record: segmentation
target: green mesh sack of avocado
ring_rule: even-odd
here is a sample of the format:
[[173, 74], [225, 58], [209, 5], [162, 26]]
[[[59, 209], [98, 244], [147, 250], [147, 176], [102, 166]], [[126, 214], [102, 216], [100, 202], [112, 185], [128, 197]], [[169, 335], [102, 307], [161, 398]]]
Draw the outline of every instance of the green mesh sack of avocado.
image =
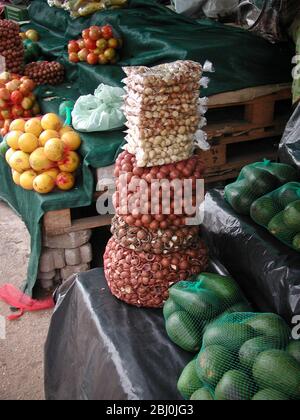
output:
[[295, 182], [291, 182], [276, 190], [258, 199], [252, 204], [250, 213], [253, 220], [260, 225], [264, 226], [273, 235], [278, 239], [290, 247], [291, 247], [300, 253], [300, 183]]
[[[290, 329], [283, 319], [277, 315], [273, 314], [245, 313], [234, 313], [225, 315], [208, 326], [205, 331], [203, 338], [203, 345], [195, 361], [194, 377], [189, 373], [190, 379], [183, 377], [188, 374], [184, 370], [178, 384], [178, 388], [182, 387], [182, 382], [191, 380], [193, 392], [189, 398], [196, 399], [233, 400], [300, 400], [300, 351], [299, 342], [290, 341], [291, 333]], [[199, 389], [195, 390], [198, 379]]]
[[200, 349], [202, 344], [202, 336], [207, 325], [225, 312], [231, 313], [234, 312], [252, 311], [250, 307], [237, 284], [232, 278], [210, 273], [202, 273], [192, 281], [182, 281], [176, 284], [169, 289], [169, 297], [164, 306], [164, 316], [166, 324], [166, 330], [169, 337], [173, 342], [186, 351], [197, 353]]
[[238, 214], [249, 215], [251, 206], [253, 202], [262, 196], [289, 182], [296, 181], [299, 179], [296, 169], [289, 165], [277, 163], [273, 163], [265, 159], [263, 162], [259, 162], [248, 165], [243, 168], [236, 182], [230, 184], [225, 187], [225, 199]]

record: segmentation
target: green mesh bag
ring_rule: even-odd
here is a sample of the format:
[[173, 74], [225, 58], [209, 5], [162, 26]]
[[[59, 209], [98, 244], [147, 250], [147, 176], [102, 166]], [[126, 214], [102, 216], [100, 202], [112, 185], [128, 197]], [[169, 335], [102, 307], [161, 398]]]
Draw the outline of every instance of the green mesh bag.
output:
[[190, 399], [207, 399], [211, 396], [215, 400], [300, 400], [300, 342], [290, 341], [291, 332], [288, 326], [282, 318], [274, 314], [246, 313], [227, 314], [208, 325], [204, 333], [202, 347], [196, 359], [196, 372], [200, 381], [200, 387], [191, 395]]
[[176, 344], [183, 349], [190, 352], [197, 352], [201, 349], [203, 333], [208, 324], [226, 312], [226, 313], [239, 312], [248, 312], [252, 310], [238, 286], [232, 278], [209, 273], [203, 273], [191, 281], [182, 281], [176, 284], [169, 289], [169, 298], [166, 302], [163, 310], [166, 323], [166, 330], [170, 339]]
[[270, 233], [285, 244], [299, 252], [300, 252], [300, 183], [291, 182], [268, 194], [258, 199], [252, 204], [250, 212], [251, 218], [260, 225], [268, 229]]
[[279, 187], [289, 182], [296, 181], [299, 179], [296, 169], [289, 165], [277, 163], [273, 163], [265, 159], [263, 162], [259, 162], [248, 165], [243, 168], [236, 182], [230, 184], [225, 187], [225, 199], [238, 214], [249, 215], [251, 206], [254, 201]]

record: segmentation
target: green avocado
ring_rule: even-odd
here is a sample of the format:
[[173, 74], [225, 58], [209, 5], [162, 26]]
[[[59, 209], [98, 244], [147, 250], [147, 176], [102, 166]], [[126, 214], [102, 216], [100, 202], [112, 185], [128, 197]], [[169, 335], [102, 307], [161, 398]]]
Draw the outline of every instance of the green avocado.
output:
[[283, 214], [284, 216], [284, 212], [281, 212], [275, 216], [270, 222], [268, 225], [268, 229], [270, 233], [276, 237], [278, 239], [287, 244], [292, 245], [294, 237], [297, 232], [291, 229], [285, 224]]
[[242, 173], [245, 178], [251, 186], [252, 189], [255, 193], [257, 197], [264, 195], [267, 193], [272, 191], [278, 187], [279, 183], [275, 176], [274, 176], [264, 168], [256, 168], [250, 165], [245, 167], [242, 171]]
[[287, 347], [287, 352], [297, 360], [300, 365], [300, 341], [291, 341]]
[[249, 215], [250, 209], [252, 204], [258, 197], [251, 187], [246, 179], [238, 181], [225, 187], [225, 196], [226, 200], [237, 213], [244, 215]]
[[229, 400], [239, 401], [240, 400], [251, 400], [257, 391], [257, 387], [253, 381], [249, 376], [242, 372], [238, 370], [228, 370], [217, 385], [215, 392], [215, 399], [220, 401]]
[[298, 177], [297, 170], [291, 166], [286, 164], [278, 163], [272, 163], [266, 167], [266, 170], [270, 173], [277, 178], [281, 185], [283, 185], [289, 182], [296, 181], [298, 180]]
[[258, 224], [263, 226], [267, 226], [270, 222], [281, 210], [278, 205], [277, 205], [275, 200], [272, 199], [272, 197], [265, 196], [260, 198], [253, 203], [251, 207], [250, 214], [251, 218]]
[[178, 305], [176, 304], [172, 298], [169, 298], [165, 303], [163, 309], [163, 314], [166, 321], [169, 318], [170, 314], [171, 316], [174, 312], [179, 311], [183, 309]]
[[248, 325], [244, 324], [224, 322], [218, 321], [208, 326], [205, 331], [203, 338], [203, 346], [219, 345], [223, 346], [234, 352], [238, 352], [240, 348], [244, 343], [250, 339], [255, 337], [255, 333], [253, 329]]
[[300, 200], [298, 200], [288, 205], [285, 209], [283, 213], [284, 222], [288, 228], [289, 228], [295, 231], [295, 233], [296, 233], [300, 232]]
[[299, 200], [300, 198], [300, 183], [292, 182], [287, 184], [276, 192], [275, 196], [278, 202], [282, 209], [285, 209], [289, 204]]
[[280, 350], [269, 350], [260, 354], [255, 361], [253, 368], [253, 377], [260, 388], [271, 388], [285, 394], [289, 397], [295, 399], [300, 399], [300, 365], [288, 352]]
[[212, 345], [202, 349], [197, 358], [196, 367], [197, 373], [202, 382], [206, 385], [210, 386], [215, 387], [226, 371], [232, 369], [236, 364], [236, 359], [234, 355], [231, 351], [224, 347], [219, 345]]
[[213, 401], [214, 399], [210, 391], [207, 389], [203, 387], [194, 392], [190, 399], [191, 400], [209, 401]]
[[1, 155], [4, 159], [6, 153], [8, 149], [9, 151], [9, 147], [5, 139], [4, 138], [0, 144], [0, 157]]
[[270, 314], [257, 314], [252, 317], [246, 322], [248, 326], [252, 327], [256, 335], [260, 335], [273, 338], [282, 348], [286, 347], [289, 341], [291, 333], [290, 329], [282, 318], [276, 314]]
[[208, 273], [202, 273], [197, 280], [200, 281], [200, 286], [205, 289], [209, 290], [217, 295], [226, 305], [233, 305], [244, 300], [244, 297], [238, 285], [231, 277], [221, 276], [216, 274]]
[[198, 282], [181, 281], [169, 289], [169, 294], [173, 301], [192, 316], [198, 318], [202, 321], [210, 321], [222, 312], [223, 308], [223, 304], [216, 294], [211, 291], [202, 288]]
[[285, 348], [281, 346], [279, 340], [275, 338], [271, 337], [267, 337], [261, 336], [262, 337], [257, 337], [250, 340], [246, 341], [239, 351], [239, 358], [241, 365], [246, 369], [251, 370], [256, 359], [259, 354], [267, 350], [276, 349], [281, 349]]
[[300, 233], [298, 233], [293, 239], [293, 244], [292, 244], [294, 249], [299, 252], [300, 252]]
[[290, 399], [287, 396], [280, 392], [273, 389], [264, 389], [255, 394], [254, 397], [251, 399], [254, 401], [286, 401]]
[[199, 378], [196, 371], [196, 359], [193, 359], [185, 368], [182, 373], [178, 381], [177, 386], [178, 389], [180, 393], [183, 397], [184, 399], [189, 400], [194, 392], [203, 387], [203, 383], [202, 382]]
[[204, 326], [192, 319], [190, 315], [183, 311], [178, 311], [169, 316], [166, 322], [166, 330], [169, 337], [173, 342], [183, 349], [190, 352], [195, 352], [199, 351], [202, 343], [202, 337]]

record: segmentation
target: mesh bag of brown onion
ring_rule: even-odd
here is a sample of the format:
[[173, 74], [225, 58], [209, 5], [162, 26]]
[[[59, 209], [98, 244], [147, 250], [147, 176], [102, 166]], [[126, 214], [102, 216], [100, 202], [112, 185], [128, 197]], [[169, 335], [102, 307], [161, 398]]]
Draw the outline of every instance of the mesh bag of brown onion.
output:
[[18, 74], [23, 74], [24, 53], [24, 49], [22, 40], [19, 35], [20, 29], [18, 24], [10, 20], [0, 20], [0, 55], [4, 57], [6, 62], [6, 70]]
[[141, 307], [157, 308], [162, 307], [169, 295], [168, 291], [169, 287], [181, 280], [187, 279], [194, 275], [206, 270], [208, 263], [208, 253], [205, 244], [201, 241], [193, 247], [185, 250], [166, 255], [158, 255], [142, 252], [138, 253], [123, 247], [112, 237], [107, 246], [104, 257], [104, 270], [109, 287], [113, 295], [129, 304]]
[[25, 66], [25, 75], [29, 77], [38, 85], [46, 84], [53, 85], [57, 85], [63, 82], [64, 78], [65, 70], [63, 65], [58, 62], [39, 61], [37, 62], [31, 63]]
[[156, 231], [150, 230], [144, 227], [139, 227], [129, 226], [124, 219], [116, 215], [112, 221], [111, 232], [113, 234], [115, 241], [119, 243], [122, 247], [138, 252], [150, 252], [156, 255], [168, 254], [187, 249], [191, 247], [195, 247], [199, 241], [199, 226], [187, 226], [180, 228], [174, 227], [174, 226], [164, 230], [160, 229]]

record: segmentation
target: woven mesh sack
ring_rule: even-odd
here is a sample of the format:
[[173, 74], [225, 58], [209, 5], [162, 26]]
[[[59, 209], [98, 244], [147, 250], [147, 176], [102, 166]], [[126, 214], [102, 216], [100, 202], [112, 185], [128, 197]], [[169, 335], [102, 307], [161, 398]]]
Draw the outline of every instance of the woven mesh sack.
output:
[[291, 332], [284, 320], [275, 314], [249, 313], [233, 313], [225, 315], [209, 325], [206, 329], [203, 338], [203, 344], [196, 360], [196, 372], [201, 384], [200, 390], [206, 389], [216, 400], [300, 400], [300, 382], [299, 343], [290, 341]]
[[268, 229], [270, 233], [285, 244], [299, 252], [300, 252], [300, 183], [295, 182], [291, 182], [276, 190], [260, 198], [253, 203], [251, 207], [251, 216], [254, 221]]
[[104, 265], [105, 275], [110, 289], [113, 295], [129, 304], [141, 307], [147, 307], [158, 308], [163, 306], [164, 302], [168, 299], [170, 286], [177, 282], [191, 277], [207, 269], [208, 261], [208, 251], [203, 241], [198, 242], [197, 247], [166, 255], [158, 255], [142, 252], [138, 253], [134, 251], [124, 248], [112, 238], [111, 238], [107, 245], [104, 257]]
[[228, 185], [225, 189], [225, 199], [238, 214], [249, 215], [251, 206], [253, 202], [264, 195], [289, 182], [296, 181], [298, 180], [298, 175], [296, 169], [286, 164], [274, 163], [266, 160], [264, 161], [245, 166], [242, 170], [236, 182]]
[[166, 323], [166, 329], [169, 337], [173, 342], [186, 351], [195, 352], [199, 351], [201, 347], [203, 334], [208, 324], [224, 313], [251, 311], [251, 307], [247, 302], [237, 284], [231, 278], [209, 273], [203, 273], [191, 281], [182, 281], [171, 287], [169, 291], [169, 298], [164, 306], [164, 316]]
[[199, 226], [187, 226], [179, 228], [175, 227], [171, 227], [168, 229], [153, 231], [144, 227], [129, 226], [122, 217], [116, 216], [112, 219], [111, 232], [115, 239], [122, 247], [139, 252], [150, 252], [158, 255], [163, 254], [169, 254], [193, 247], [199, 242]]

